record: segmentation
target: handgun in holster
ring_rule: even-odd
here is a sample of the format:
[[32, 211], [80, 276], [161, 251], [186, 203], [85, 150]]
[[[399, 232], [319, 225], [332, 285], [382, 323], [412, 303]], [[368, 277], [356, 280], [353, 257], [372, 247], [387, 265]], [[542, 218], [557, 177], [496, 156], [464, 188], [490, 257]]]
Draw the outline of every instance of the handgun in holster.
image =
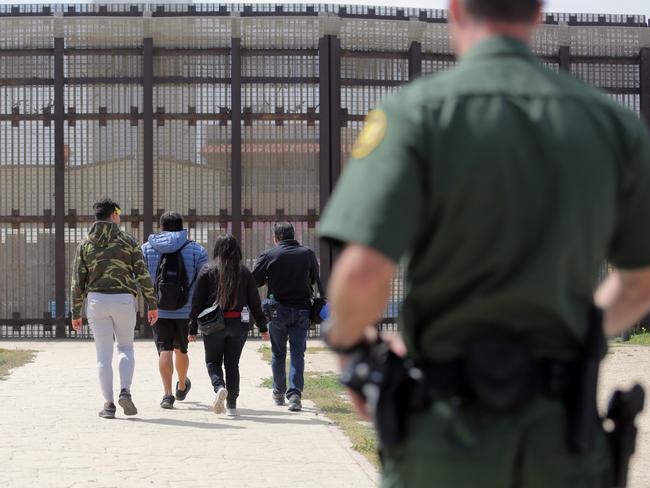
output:
[[385, 342], [379, 340], [375, 343], [361, 347], [349, 356], [348, 363], [341, 375], [341, 382], [350, 389], [360, 395], [365, 400], [367, 409], [373, 420], [379, 439], [380, 446], [385, 447], [394, 445], [402, 441], [406, 434], [406, 424], [409, 412], [416, 410], [427, 404], [427, 390], [421, 373], [410, 360], [398, 357]]
[[[607, 346], [603, 326], [603, 312], [593, 306], [590, 311], [588, 329], [583, 353], [577, 365], [578, 371], [569, 394], [568, 402], [569, 412], [569, 444], [576, 453], [583, 453], [593, 447], [597, 433], [602, 431], [603, 420], [599, 417], [596, 399], [600, 364], [606, 353]], [[607, 435], [612, 461], [614, 488], [626, 488], [629, 462], [635, 450], [637, 431], [634, 421], [643, 409], [645, 393], [643, 388], [638, 384], [628, 391], [616, 391], [610, 401], [606, 417], [614, 425]]]
[[629, 462], [635, 451], [637, 432], [635, 421], [636, 417], [640, 414], [644, 407], [645, 394], [644, 389], [637, 383], [631, 390], [624, 392], [619, 390], [615, 392], [609, 403], [607, 417], [613, 424], [613, 429], [607, 433], [608, 440], [611, 453], [614, 483], [613, 488], [625, 488], [627, 484]]

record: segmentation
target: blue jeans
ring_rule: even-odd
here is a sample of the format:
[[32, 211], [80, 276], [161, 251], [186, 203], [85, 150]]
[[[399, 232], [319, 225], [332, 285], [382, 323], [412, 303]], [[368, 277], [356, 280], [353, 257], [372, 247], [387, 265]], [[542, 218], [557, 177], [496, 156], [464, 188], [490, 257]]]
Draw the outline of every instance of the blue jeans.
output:
[[[273, 318], [269, 325], [269, 329], [272, 349], [273, 393], [277, 395], [286, 394], [287, 398], [296, 395], [301, 396], [304, 388], [304, 357], [309, 326], [309, 310], [292, 308], [277, 304], [277, 317]], [[286, 365], [287, 344], [288, 339], [290, 346], [290, 357], [289, 388], [287, 391]]]

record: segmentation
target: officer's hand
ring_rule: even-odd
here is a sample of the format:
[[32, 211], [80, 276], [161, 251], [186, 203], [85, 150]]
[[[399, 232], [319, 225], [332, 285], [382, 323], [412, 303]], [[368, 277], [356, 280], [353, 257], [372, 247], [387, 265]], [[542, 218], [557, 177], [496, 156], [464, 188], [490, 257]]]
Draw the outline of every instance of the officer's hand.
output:
[[158, 319], [158, 311], [157, 309], [155, 310], [149, 310], [148, 313], [148, 319], [149, 325], [154, 326]]
[[265, 342], [270, 340], [270, 336], [268, 331], [264, 332], [261, 332], [261, 336]]
[[197, 340], [197, 335], [188, 335], [187, 340], [188, 338], [188, 342], [196, 342]]
[[360, 395], [348, 389], [348, 393], [353, 404], [359, 416], [363, 419], [367, 421], [371, 421], [372, 420], [369, 413], [367, 409], [366, 403]]
[[[370, 421], [372, 420], [369, 413], [367, 409], [366, 403], [362, 397], [357, 393], [349, 389], [347, 389], [350, 398], [359, 416], [363, 419]], [[346, 356], [339, 356], [340, 371], [343, 371], [347, 365], [348, 359]]]
[[399, 357], [405, 357], [407, 353], [407, 349], [403, 339], [400, 334], [386, 332], [382, 332], [381, 335], [382, 340], [388, 344], [392, 352]]
[[83, 319], [81, 318], [77, 319], [73, 319], [72, 322], [72, 326], [75, 331], [79, 333], [80, 332], [81, 332], [83, 325]]

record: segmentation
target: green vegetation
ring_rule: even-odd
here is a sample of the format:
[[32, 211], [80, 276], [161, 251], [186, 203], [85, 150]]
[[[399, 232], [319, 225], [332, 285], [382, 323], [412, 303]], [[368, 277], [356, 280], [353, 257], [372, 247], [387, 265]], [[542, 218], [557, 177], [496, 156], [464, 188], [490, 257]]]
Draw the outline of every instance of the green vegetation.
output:
[[[350, 438], [354, 449], [363, 455], [376, 466], [380, 465], [377, 453], [377, 440], [371, 425], [360, 418], [348, 397], [344, 387], [340, 383], [336, 374], [329, 373], [305, 372], [305, 383], [304, 398], [314, 402], [319, 409], [331, 420], [342, 429], [345, 434]], [[260, 347], [259, 351], [264, 359], [270, 362], [271, 358], [271, 348], [265, 344]], [[322, 347], [307, 348], [307, 352], [321, 352], [328, 350]], [[263, 381], [262, 386], [268, 388], [272, 388], [272, 378], [268, 378]]]
[[642, 333], [635, 334], [631, 336], [629, 341], [623, 344], [637, 345], [650, 346], [650, 334], [644, 328]]
[[650, 332], [645, 324], [640, 324], [633, 328], [630, 332], [629, 340], [625, 341], [623, 335], [612, 339], [609, 341], [610, 346], [620, 346], [633, 345], [650, 346]]
[[14, 350], [0, 349], [0, 380], [5, 379], [8, 375], [11, 369], [14, 369], [32, 361], [34, 355], [34, 351], [24, 350]]
[[[272, 351], [270, 345], [265, 343], [260, 346], [259, 351], [262, 355], [262, 359], [270, 363], [272, 358]], [[326, 347], [317, 347], [308, 347], [306, 351], [307, 354], [312, 353], [316, 353], [327, 352], [330, 350]]]

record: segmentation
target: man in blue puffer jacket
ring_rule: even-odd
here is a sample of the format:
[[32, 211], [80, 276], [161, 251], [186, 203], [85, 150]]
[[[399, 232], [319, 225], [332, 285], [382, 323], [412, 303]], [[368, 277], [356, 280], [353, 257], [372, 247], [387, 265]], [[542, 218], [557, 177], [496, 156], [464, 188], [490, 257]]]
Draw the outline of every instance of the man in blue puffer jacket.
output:
[[[159, 369], [164, 389], [164, 395], [160, 406], [165, 409], [172, 409], [175, 399], [184, 400], [192, 385], [187, 375], [189, 366], [188, 347], [188, 330], [192, 296], [196, 277], [201, 269], [209, 261], [206, 249], [197, 243], [188, 239], [188, 231], [183, 229], [183, 220], [181, 215], [175, 212], [165, 212], [160, 219], [160, 226], [162, 230], [159, 234], [152, 234], [142, 247], [143, 255], [155, 287], [159, 281], [157, 276], [162, 256], [180, 251], [189, 290], [186, 295], [188, 299], [178, 308], [162, 310], [159, 306], [159, 319], [153, 329], [153, 333], [159, 356]], [[174, 397], [172, 393], [172, 381], [174, 369], [174, 354], [178, 380]]]

